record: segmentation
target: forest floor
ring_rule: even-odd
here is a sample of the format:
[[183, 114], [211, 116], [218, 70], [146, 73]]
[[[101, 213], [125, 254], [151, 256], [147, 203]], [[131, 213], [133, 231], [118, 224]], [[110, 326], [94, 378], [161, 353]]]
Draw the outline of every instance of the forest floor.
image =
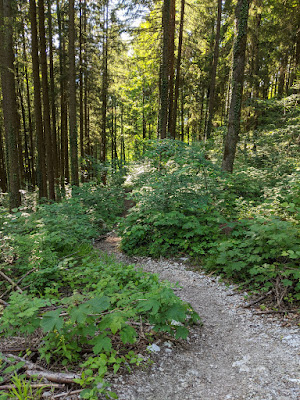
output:
[[95, 245], [100, 251], [115, 254], [118, 260], [133, 264], [146, 271], [159, 274], [160, 279], [179, 283], [180, 288], [174, 289], [179, 297], [191, 304], [201, 317], [203, 324], [192, 328], [187, 342], [157, 341], [150, 362], [146, 368], [135, 370], [131, 373], [111, 379], [112, 388], [119, 396], [119, 400], [258, 400], [300, 400], [300, 343], [299, 326], [290, 322], [289, 317], [279, 317], [274, 314], [257, 315], [260, 309], [246, 308], [245, 293], [240, 293], [234, 290], [233, 286], [227, 286], [217, 278], [206, 275], [200, 271], [191, 270], [186, 259], [174, 261], [165, 259], [157, 260], [139, 257], [129, 258], [120, 252], [119, 247], [120, 239], [113, 232], [104, 240]]

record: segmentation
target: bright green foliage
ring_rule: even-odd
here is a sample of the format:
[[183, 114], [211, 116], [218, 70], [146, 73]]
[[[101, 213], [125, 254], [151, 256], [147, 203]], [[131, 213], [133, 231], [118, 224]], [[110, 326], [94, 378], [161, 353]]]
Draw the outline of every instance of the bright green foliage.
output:
[[[286, 114], [282, 113], [283, 102], [267, 102], [271, 113], [274, 107], [273, 126], [267, 125], [250, 140], [255, 140], [256, 151], [252, 152], [247, 149], [239, 152], [236, 171], [230, 175], [223, 174], [204, 155], [205, 149], [193, 144], [189, 146], [175, 141], [151, 142], [143, 164], [133, 167], [130, 179], [133, 186], [133, 195], [136, 205], [120, 225], [123, 250], [130, 254], [174, 256], [187, 254], [201, 262], [206, 269], [215, 271], [233, 279], [251, 281], [258, 287], [268, 290], [277, 287], [284, 298], [300, 300], [300, 288], [299, 257], [300, 239], [298, 226], [300, 205], [299, 165], [297, 163], [297, 146], [293, 126], [299, 124], [299, 111], [286, 100], [284, 104]], [[219, 153], [209, 144], [209, 154], [214, 157]]]
[[[99, 261], [97, 253], [92, 253], [74, 264], [75, 258], [69, 258], [69, 262], [65, 264], [65, 268], [60, 270], [57, 289], [58, 295], [72, 289], [71, 294], [61, 300], [45, 297], [41, 299], [34, 298], [30, 295], [15, 293], [10, 296], [9, 306], [4, 309], [1, 319], [1, 334], [14, 335], [21, 333], [30, 333], [41, 328], [44, 333], [43, 341], [39, 350], [41, 355], [48, 363], [53, 359], [61, 361], [63, 365], [80, 361], [83, 348], [91, 348], [94, 354], [83, 366], [94, 372], [90, 374], [84, 370], [84, 384], [94, 382], [95, 386], [84, 393], [96, 393], [97, 383], [102, 382], [105, 375], [109, 369], [118, 370], [121, 364], [139, 364], [141, 360], [132, 352], [129, 358], [126, 354], [126, 345], [135, 343], [137, 335], [135, 325], [131, 325], [131, 321], [149, 321], [153, 326], [153, 330], [167, 332], [177, 338], [186, 338], [188, 334], [188, 325], [195, 323], [199, 318], [189, 304], [183, 302], [176, 296], [168, 283], [160, 283], [157, 276], [145, 273], [130, 266], [126, 266], [115, 262], [111, 259]], [[113, 344], [119, 341], [123, 344], [115, 349]], [[97, 370], [97, 380], [95, 381], [94, 370]], [[175, 320], [181, 325], [174, 324]]]
[[[49, 364], [54, 360], [64, 365], [75, 363], [82, 363], [83, 372], [78, 382], [84, 389], [81, 398], [94, 399], [101, 393], [108, 398], [116, 398], [114, 393], [108, 391], [104, 378], [107, 373], [112, 371], [117, 372], [121, 366], [138, 365], [142, 360], [131, 350], [127, 348], [136, 342], [140, 323], [151, 323], [153, 331], [164, 331], [177, 338], [186, 338], [188, 334], [188, 326], [200, 319], [189, 304], [183, 302], [175, 295], [169, 283], [159, 281], [158, 276], [145, 273], [130, 266], [118, 263], [104, 254], [99, 255], [91, 245], [91, 238], [105, 232], [123, 210], [123, 192], [115, 188], [106, 188], [85, 184], [83, 188], [74, 190], [71, 198], [61, 203], [41, 206], [34, 214], [19, 212], [12, 215], [2, 215], [2, 235], [3, 263], [7, 275], [13, 276], [17, 280], [19, 276], [23, 276], [22, 287], [28, 282], [29, 286], [22, 294], [15, 290], [6, 299], [9, 305], [2, 310], [0, 330], [1, 335], [30, 335], [41, 331], [42, 337], [39, 349], [40, 354]], [[87, 359], [81, 358], [87, 348], [93, 355]], [[25, 385], [22, 390], [25, 394]]]
[[123, 189], [113, 186], [104, 187], [94, 184], [86, 184], [79, 188], [74, 188], [72, 198], [49, 205], [42, 205], [33, 213], [19, 211], [13, 214], [4, 214], [0, 220], [0, 232], [1, 262], [6, 271], [16, 277], [24, 275], [32, 269], [34, 270], [34, 281], [32, 273], [23, 279], [23, 284], [30, 284], [30, 290], [42, 291], [47, 287], [54, 287], [59, 277], [59, 270], [64, 267], [63, 263], [66, 255], [76, 253], [79, 257], [81, 252], [85, 252], [85, 247], [90, 245], [92, 239], [106, 232], [116, 221], [117, 216], [123, 212]]

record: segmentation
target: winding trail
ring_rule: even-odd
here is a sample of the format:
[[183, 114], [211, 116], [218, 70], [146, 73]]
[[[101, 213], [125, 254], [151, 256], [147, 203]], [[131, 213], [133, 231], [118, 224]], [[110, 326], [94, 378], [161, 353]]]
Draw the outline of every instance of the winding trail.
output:
[[188, 270], [183, 263], [165, 260], [155, 261], [149, 258], [139, 258], [129, 259], [118, 250], [119, 238], [113, 235], [97, 245], [100, 250], [115, 254], [120, 261], [130, 262], [147, 271], [159, 274], [161, 279], [166, 279], [172, 282], [179, 282], [181, 288], [175, 291], [184, 300], [190, 302], [202, 318], [203, 326], [196, 326], [192, 330], [187, 343], [183, 345], [175, 345], [171, 342], [157, 343], [160, 349], [154, 356], [155, 363], [144, 370], [136, 370], [131, 374], [112, 379], [112, 388], [119, 396], [119, 400], [300, 400], [300, 335], [298, 327], [285, 328], [272, 316], [257, 316], [252, 311], [242, 307], [245, 303], [243, 294], [234, 293], [233, 289], [204, 274]]

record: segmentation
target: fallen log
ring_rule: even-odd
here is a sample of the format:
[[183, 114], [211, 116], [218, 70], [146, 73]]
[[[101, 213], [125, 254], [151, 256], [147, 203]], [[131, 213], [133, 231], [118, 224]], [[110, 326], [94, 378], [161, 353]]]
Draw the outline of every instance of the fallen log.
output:
[[79, 379], [81, 375], [69, 373], [58, 373], [47, 371], [30, 370], [26, 370], [25, 374], [29, 377], [33, 377], [34, 376], [38, 378], [39, 379], [43, 379], [43, 378], [51, 382], [63, 384], [69, 384], [74, 383], [74, 379]]

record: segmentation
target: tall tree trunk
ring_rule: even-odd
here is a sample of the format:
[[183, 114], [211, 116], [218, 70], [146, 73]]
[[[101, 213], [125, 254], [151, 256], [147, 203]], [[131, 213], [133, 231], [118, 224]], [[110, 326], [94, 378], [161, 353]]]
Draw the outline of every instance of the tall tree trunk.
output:
[[233, 55], [232, 91], [229, 114], [228, 129], [225, 141], [225, 145], [222, 164], [222, 169], [225, 171], [232, 172], [233, 168], [236, 150], [240, 129], [240, 121], [242, 100], [245, 64], [245, 55], [247, 35], [247, 27], [249, 7], [249, 0], [238, 0], [236, 8], [236, 35], [234, 44]]
[[[101, 146], [101, 150], [100, 161], [105, 164], [106, 158], [106, 144], [107, 140], [106, 133], [106, 125], [107, 103], [108, 77], [108, 59], [107, 61], [108, 53], [108, 1], [104, 7], [104, 26], [103, 49], [103, 66], [102, 89], [102, 123]], [[103, 172], [102, 179], [103, 184], [106, 184], [106, 174]]]
[[49, 100], [48, 75], [46, 45], [45, 20], [44, 0], [38, 0], [39, 22], [40, 51], [40, 55], [42, 78], [43, 107], [44, 127], [44, 132], [46, 148], [46, 167], [48, 180], [49, 190], [49, 199], [55, 200], [54, 174], [53, 153], [51, 132], [50, 109]]
[[38, 157], [38, 161], [37, 178], [39, 190], [39, 197], [42, 198], [44, 197], [47, 198], [47, 178], [46, 171], [45, 158], [44, 137], [42, 116], [41, 93], [40, 75], [39, 68], [38, 41], [37, 29], [36, 10], [36, 4], [35, 0], [30, 0], [29, 12], [31, 25], [31, 37], [32, 43], [31, 47], [32, 57], [32, 64], [34, 87], [34, 104], [35, 122], [37, 142]]
[[170, 8], [171, 0], [164, 0], [163, 5], [162, 16], [163, 38], [163, 43], [161, 67], [160, 101], [159, 124], [158, 134], [161, 139], [166, 138], [167, 134], [168, 109], [169, 99], [169, 65], [170, 27]]
[[[2, 192], [6, 193], [7, 191], [7, 178], [6, 171], [5, 158], [5, 154], [3, 142], [3, 129], [2, 122], [1, 120], [0, 129], [0, 188]], [[1, 33], [0, 36], [1, 38]]]
[[184, 21], [185, 5], [185, 0], [181, 0], [181, 13], [179, 31], [179, 38], [177, 58], [176, 69], [175, 91], [174, 98], [174, 102], [172, 110], [172, 115], [170, 127], [170, 131], [171, 137], [175, 139], [176, 133], [177, 112], [178, 104], [179, 92], [180, 82], [180, 78], [181, 60], [182, 54], [183, 32]]
[[174, 108], [174, 53], [175, 47], [174, 43], [175, 37], [175, 6], [176, 0], [170, 0], [170, 14], [169, 43], [170, 41], [169, 48], [169, 63], [168, 67], [169, 71], [168, 70], [169, 80], [169, 89], [168, 100], [169, 102], [168, 121], [167, 131], [169, 135], [171, 132], [172, 121], [174, 113], [173, 106]]
[[77, 133], [76, 108], [76, 81], [75, 58], [75, 19], [74, 0], [69, 0], [69, 80], [69, 126], [70, 143], [71, 163], [71, 179], [72, 185], [79, 186], [78, 165], [78, 156]]
[[63, 21], [60, 5], [60, 1], [56, 0], [57, 12], [58, 25], [59, 47], [59, 54], [60, 76], [60, 128], [60, 146], [61, 186], [62, 192], [64, 192], [65, 181], [69, 182], [69, 164], [68, 141], [67, 102], [66, 87], [66, 57], [64, 28], [64, 19]]
[[53, 160], [54, 174], [57, 185], [58, 182], [60, 168], [58, 155], [57, 138], [56, 116], [55, 85], [54, 75], [53, 50], [53, 40], [52, 23], [51, 0], [47, 0], [48, 14], [48, 21], [49, 43], [49, 61], [50, 83], [50, 96], [52, 123], [52, 146]]
[[[80, 140], [80, 154], [82, 160], [84, 156], [84, 113], [83, 94], [84, 88], [83, 73], [83, 50], [85, 39], [83, 36], [83, 7], [82, 0], [80, 0], [80, 7], [79, 30], [79, 89], [80, 93], [79, 98], [79, 117], [80, 121], [79, 126], [80, 136], [79, 134]], [[83, 181], [83, 174], [82, 179]]]
[[30, 90], [27, 63], [28, 65], [27, 55], [26, 42], [24, 29], [24, 25], [23, 24], [22, 35], [23, 48], [24, 66], [25, 73], [26, 89], [26, 97], [28, 116], [29, 141], [29, 156], [31, 163], [31, 183], [33, 188], [34, 188], [36, 184], [35, 163], [35, 149], [33, 137], [32, 111], [31, 104]]
[[12, 4], [10, 0], [0, 0], [0, 47], [1, 77], [3, 104], [3, 110], [6, 142], [7, 164], [9, 195], [9, 203], [10, 209], [19, 207], [21, 203], [20, 190], [19, 164], [17, 143], [18, 131], [17, 102], [16, 98], [14, 72], [13, 26]]
[[209, 139], [211, 135], [213, 118], [214, 117], [215, 99], [215, 95], [216, 75], [219, 56], [220, 29], [221, 25], [222, 5], [222, 0], [218, 0], [217, 22], [216, 29], [213, 62], [211, 71], [210, 84], [209, 96], [208, 113], [208, 118], [206, 130], [206, 138]]

